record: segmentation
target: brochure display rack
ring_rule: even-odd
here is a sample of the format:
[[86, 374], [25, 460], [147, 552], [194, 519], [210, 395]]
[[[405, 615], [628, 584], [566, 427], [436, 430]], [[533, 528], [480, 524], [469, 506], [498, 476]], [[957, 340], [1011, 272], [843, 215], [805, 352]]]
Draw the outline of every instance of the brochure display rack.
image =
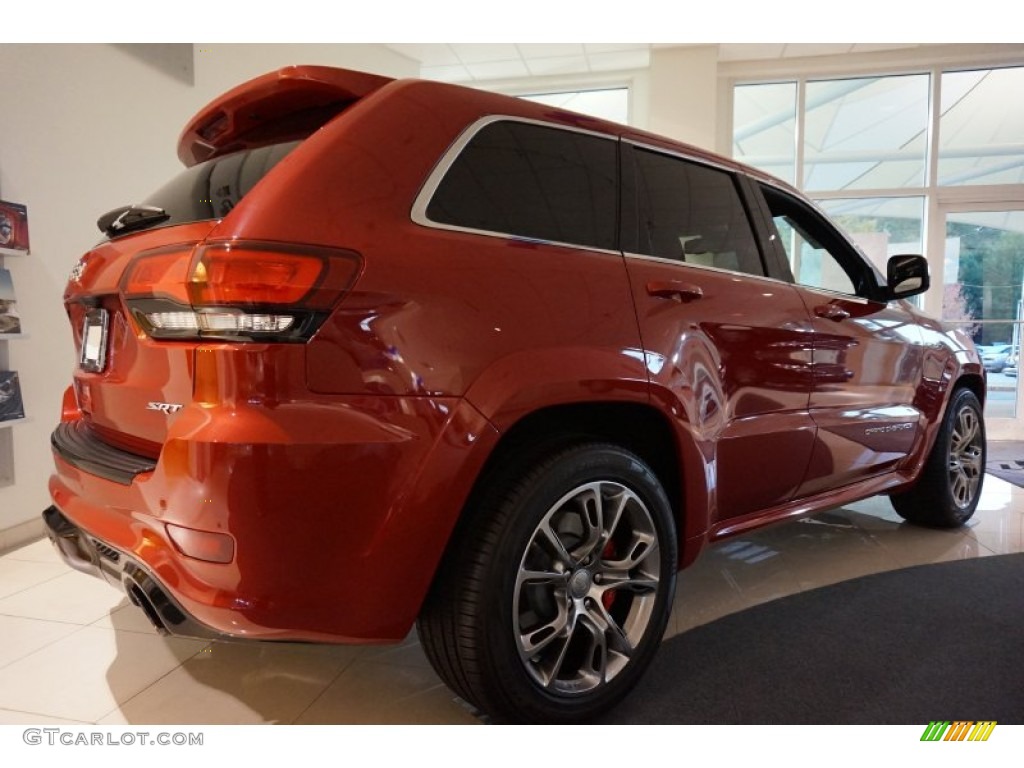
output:
[[13, 438], [13, 427], [26, 420], [21, 383], [17, 371], [10, 370], [8, 342], [26, 338], [18, 306], [18, 300], [12, 275], [5, 265], [5, 258], [29, 254], [29, 232], [27, 207], [23, 204], [0, 200], [0, 488], [14, 483]]

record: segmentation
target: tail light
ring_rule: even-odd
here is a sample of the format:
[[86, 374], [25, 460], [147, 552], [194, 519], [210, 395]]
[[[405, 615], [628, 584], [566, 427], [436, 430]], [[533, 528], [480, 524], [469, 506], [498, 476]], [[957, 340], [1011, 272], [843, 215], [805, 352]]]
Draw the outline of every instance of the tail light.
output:
[[304, 341], [311, 337], [358, 276], [361, 262], [356, 252], [272, 243], [238, 241], [187, 247], [178, 246], [141, 253], [132, 260], [121, 282], [121, 292], [126, 305], [147, 336], [163, 339], [222, 339], [229, 340]]

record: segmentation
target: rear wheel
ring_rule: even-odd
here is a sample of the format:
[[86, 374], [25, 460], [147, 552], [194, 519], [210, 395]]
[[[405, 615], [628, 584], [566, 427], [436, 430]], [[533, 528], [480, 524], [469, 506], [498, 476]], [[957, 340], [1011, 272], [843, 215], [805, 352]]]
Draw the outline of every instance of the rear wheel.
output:
[[635, 685], [657, 649], [671, 609], [677, 561], [675, 531], [668, 501], [653, 472], [635, 455], [613, 445], [584, 444], [491, 477], [452, 544], [419, 619], [420, 636], [428, 656], [443, 679], [462, 696], [499, 722], [574, 722], [588, 720], [614, 705]]
[[966, 523], [974, 513], [979, 500], [983, 484], [986, 448], [984, 422], [980, 402], [971, 390], [959, 389], [953, 394], [931, 453], [915, 486], [908, 491], [890, 496], [893, 506], [899, 515], [910, 522], [933, 527], [956, 527]]

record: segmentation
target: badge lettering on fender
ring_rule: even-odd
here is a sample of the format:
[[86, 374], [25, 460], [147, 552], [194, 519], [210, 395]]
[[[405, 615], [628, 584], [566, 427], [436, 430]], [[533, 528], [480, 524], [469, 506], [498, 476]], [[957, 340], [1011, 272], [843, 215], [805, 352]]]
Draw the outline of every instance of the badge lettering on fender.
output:
[[879, 427], [865, 429], [865, 434], [867, 435], [883, 433], [890, 433], [899, 431], [910, 430], [915, 426], [911, 423], [904, 423], [900, 424], [895, 424]]
[[149, 402], [147, 405], [147, 410], [159, 411], [169, 415], [176, 413], [181, 410], [184, 406], [181, 404], [154, 402]]

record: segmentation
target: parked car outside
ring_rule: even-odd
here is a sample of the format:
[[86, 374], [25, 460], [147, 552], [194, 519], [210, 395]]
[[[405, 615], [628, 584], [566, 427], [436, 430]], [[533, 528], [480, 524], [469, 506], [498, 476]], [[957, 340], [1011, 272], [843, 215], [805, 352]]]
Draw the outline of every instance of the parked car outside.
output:
[[986, 371], [997, 373], [1001, 372], [1008, 366], [1010, 359], [1014, 353], [1014, 348], [1010, 345], [999, 345], [990, 347], [981, 352], [982, 356], [982, 361]]
[[877, 494], [889, 494], [898, 513], [913, 523], [953, 528], [971, 518], [981, 493], [985, 457], [983, 364], [968, 337], [922, 314], [906, 299], [929, 288], [927, 265], [919, 255], [894, 256], [882, 277], [840, 230], [796, 190], [761, 172], [663, 137], [527, 101], [434, 82], [402, 80], [322, 67], [293, 67], [244, 83], [200, 111], [183, 131], [177, 153], [187, 168], [144, 200], [100, 217], [105, 239], [78, 261], [64, 295], [79, 358], [52, 441], [56, 467], [45, 517], [50, 536], [69, 564], [119, 585], [163, 633], [212, 638], [369, 643], [401, 641], [417, 621], [424, 650], [442, 679], [460, 696], [498, 721], [579, 722], [605, 712], [631, 690], [657, 651], [672, 605], [677, 575], [711, 542]]
[[1017, 377], [1018, 373], [1019, 355], [1015, 352], [1010, 355], [1007, 361], [1006, 367], [1002, 371], [1003, 375], [1010, 377]]

